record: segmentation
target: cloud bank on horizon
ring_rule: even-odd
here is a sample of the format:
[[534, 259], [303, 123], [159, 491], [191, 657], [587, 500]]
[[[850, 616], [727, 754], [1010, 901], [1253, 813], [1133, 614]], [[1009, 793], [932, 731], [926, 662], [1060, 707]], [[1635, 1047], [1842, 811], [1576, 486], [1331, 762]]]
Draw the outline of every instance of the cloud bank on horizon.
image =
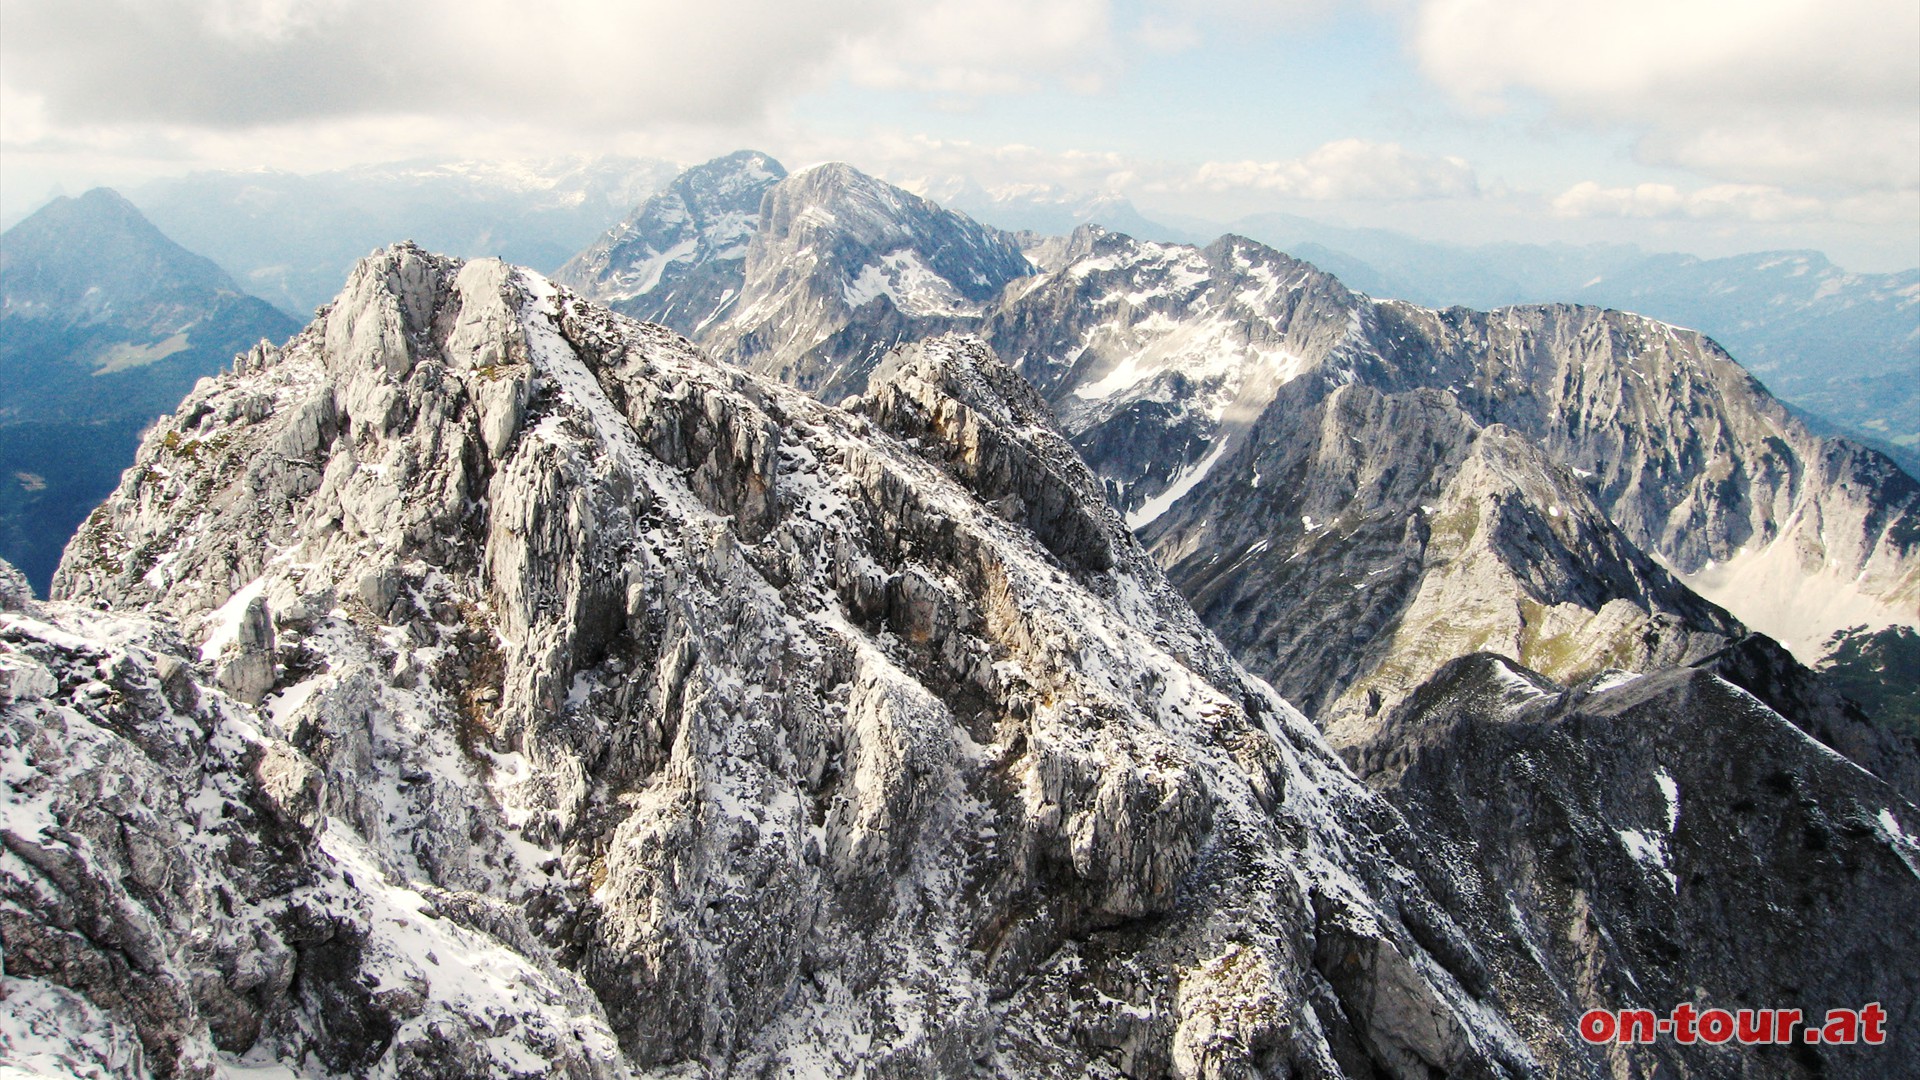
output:
[[1920, 264], [1920, 7], [1907, 0], [1553, 0], [1051, 0], [748, 0], [510, 3], [499, 0], [0, 0], [0, 165], [12, 214], [51, 184], [119, 183], [202, 168], [273, 166], [304, 172], [401, 157], [530, 157], [565, 151], [644, 153], [690, 161], [753, 144], [795, 163], [839, 157], [903, 183], [966, 176], [988, 187], [1021, 184], [1124, 194], [1150, 210], [1220, 219], [1270, 209], [1406, 229], [1444, 239], [1614, 239], [1713, 250], [1814, 246], [1864, 270]]

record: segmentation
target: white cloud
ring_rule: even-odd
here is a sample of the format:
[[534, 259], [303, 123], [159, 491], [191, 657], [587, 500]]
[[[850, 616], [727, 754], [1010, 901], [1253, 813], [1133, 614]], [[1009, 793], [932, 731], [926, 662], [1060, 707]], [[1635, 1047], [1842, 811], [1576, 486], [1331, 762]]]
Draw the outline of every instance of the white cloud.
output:
[[1564, 117], [1606, 125], [1623, 125], [1642, 134], [1635, 151], [1644, 162], [1682, 166], [1728, 182], [1831, 187], [1851, 190], [1912, 188], [1920, 179], [1920, 117], [1915, 92], [1920, 86], [1920, 6], [1907, 0], [1686, 0], [1421, 0], [1414, 15], [1412, 45], [1422, 69], [1432, 80], [1472, 108], [1493, 112], [1536, 94]]
[[0, 5], [0, 76], [16, 97], [37, 96], [51, 120], [67, 126], [146, 122], [228, 129], [367, 115], [405, 115], [533, 121], [564, 127], [636, 127], [665, 123], [748, 123], [793, 92], [832, 78], [964, 97], [1026, 90], [1046, 83], [1098, 80], [1116, 63], [1105, 0], [1066, 0], [1032, 9], [1010, 0], [784, 0], [704, 0], [699, 5], [667, 0], [409, 0], [5, 0]]
[[1119, 67], [1120, 53], [1110, 25], [1109, 0], [1056, 0], [1038, 5], [1022, 0], [924, 0], [920, 3], [902, 3], [891, 25], [851, 36], [835, 65], [858, 85], [882, 89], [904, 89], [967, 97], [1032, 91], [1056, 82], [1078, 90], [1095, 90]]
[[1147, 13], [1130, 34], [1133, 39], [1151, 51], [1163, 53], [1177, 53], [1196, 47], [1202, 43], [1203, 38], [1198, 28], [1189, 20], [1170, 17], [1156, 13]]
[[1435, 157], [1406, 150], [1399, 145], [1351, 138], [1327, 143], [1302, 158], [1285, 161], [1206, 162], [1196, 170], [1191, 183], [1206, 190], [1254, 189], [1287, 198], [1320, 201], [1358, 201], [1472, 197], [1479, 192], [1478, 181], [1470, 164], [1457, 157]]
[[1821, 199], [1791, 194], [1776, 187], [1761, 185], [1719, 184], [1684, 193], [1670, 183], [1644, 183], [1630, 187], [1604, 187], [1593, 181], [1583, 181], [1553, 199], [1553, 212], [1562, 217], [1612, 217], [1724, 219], [1767, 223], [1816, 220], [1830, 216], [1831, 210]]

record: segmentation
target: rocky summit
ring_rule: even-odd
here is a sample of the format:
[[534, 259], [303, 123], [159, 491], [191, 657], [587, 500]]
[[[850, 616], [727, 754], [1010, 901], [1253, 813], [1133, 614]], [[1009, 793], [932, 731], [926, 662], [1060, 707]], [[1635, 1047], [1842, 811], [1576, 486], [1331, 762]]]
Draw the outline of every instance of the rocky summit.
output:
[[663, 323], [700, 342], [716, 357], [783, 380], [831, 402], [862, 391], [871, 368], [894, 346], [976, 326], [1007, 285], [1035, 273], [1014, 237], [838, 162], [819, 165], [791, 176], [764, 154], [743, 151], [695, 167], [561, 270], [556, 280], [622, 313]]
[[[1832, 666], [1885, 726], [1903, 727], [1913, 693], [1879, 657], [1920, 623], [1920, 486], [1881, 453], [1813, 432], [1704, 335], [1629, 313], [1566, 305], [1436, 310], [1359, 295], [1316, 266], [1236, 235], [1202, 247], [1143, 241], [1092, 225], [1012, 251], [1010, 239], [840, 164], [777, 180], [761, 156], [744, 153], [689, 170], [688, 192], [726, 193], [727, 213], [684, 214], [685, 197], [663, 195], [639, 209], [635, 222], [725, 221], [708, 229], [622, 227], [576, 262], [580, 288], [638, 316], [664, 318], [724, 358], [833, 401], [863, 391], [870, 370], [893, 347], [951, 330], [974, 332], [1030, 383], [1173, 581], [1241, 662], [1301, 706], [1343, 747], [1367, 739], [1394, 707], [1455, 658], [1484, 649], [1570, 684], [1612, 668], [1640, 672], [1699, 661], [1756, 630], [1786, 643], [1803, 663]], [[671, 250], [674, 270], [706, 291], [694, 306], [655, 264]]]
[[[1860, 1076], [1914, 1054], [1914, 975], [1897, 957], [1920, 910], [1920, 812], [1884, 779], [1912, 761], [1759, 643], [1716, 653], [1687, 643], [1674, 673], [1561, 685], [1494, 656], [1467, 656], [1383, 715], [1347, 766], [1308, 719], [1236, 662], [1159, 570], [1033, 388], [978, 340], [941, 336], [891, 352], [838, 407], [711, 358], [669, 330], [616, 315], [529, 271], [397, 246], [361, 262], [340, 297], [284, 346], [255, 348], [151, 431], [121, 486], [69, 545], [48, 604], [0, 578], [0, 912], [7, 1054], [43, 1071], [109, 1076], [543, 1076], [1208, 1077]], [[1585, 1009], [1755, 1004], [1885, 1006], [1896, 1044], [1879, 1050], [1666, 1045], [1644, 1056], [1578, 1039]], [[1658, 594], [1659, 575], [1624, 555], [1618, 572]]]
[[403, 246], [367, 261], [313, 327], [198, 391], [148, 439], [128, 480], [74, 542], [49, 608], [8, 615], [10, 778], [5, 887], [8, 999], [34, 1003], [41, 1033], [78, 1032], [57, 1052], [98, 1067], [210, 1076], [232, 1061], [296, 1060], [319, 1072], [391, 1076], [712, 1074], [889, 1075], [1347, 1074], [1364, 1067], [1525, 1075], [1537, 1053], [1449, 967], [1474, 947], [1393, 853], [1407, 830], [1387, 804], [1351, 778], [1298, 713], [1232, 663], [1132, 540], [1033, 393], [977, 346], [940, 341], [894, 358], [845, 411], [710, 361], [667, 331], [630, 322], [495, 261], [462, 265]]

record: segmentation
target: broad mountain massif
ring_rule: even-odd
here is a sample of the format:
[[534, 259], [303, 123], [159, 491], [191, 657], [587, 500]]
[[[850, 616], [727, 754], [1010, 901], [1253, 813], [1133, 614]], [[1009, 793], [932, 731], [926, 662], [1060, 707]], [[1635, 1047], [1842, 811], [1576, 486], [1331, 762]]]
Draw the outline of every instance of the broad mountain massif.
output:
[[[285, 1062], [310, 1075], [1565, 1076], [1737, 1070], [1756, 1076], [1864, 1075], [1912, 1047], [1589, 1047], [1573, 1033], [1586, 1007], [1695, 1001], [1883, 1002], [1902, 1041], [1917, 986], [1896, 956], [1920, 907], [1920, 850], [1908, 797], [1835, 751], [1861, 726], [1756, 639], [1682, 667], [1561, 686], [1484, 652], [1448, 665], [1383, 723], [1351, 769], [1304, 716], [1231, 658], [1137, 542], [1036, 391], [976, 338], [944, 336], [891, 352], [850, 401], [829, 406], [500, 262], [446, 260], [403, 245], [366, 260], [313, 326], [197, 389], [144, 443], [135, 469], [71, 544], [48, 605], [11, 586], [0, 630], [8, 692], [0, 896], [11, 1053], [47, 1067], [194, 1077]], [[1481, 803], [1488, 782], [1512, 784], [1512, 815]]]
[[[725, 300], [686, 309], [670, 282], [646, 291], [608, 285], [622, 266], [651, 266], [671, 244], [641, 241], [614, 258], [603, 241], [561, 278], [640, 317], [661, 317], [716, 351], [830, 400], [862, 390], [865, 372], [896, 343], [947, 329], [975, 332], [1038, 389], [1116, 503], [1238, 658], [1337, 731], [1344, 719], [1365, 726], [1453, 657], [1490, 648], [1557, 678], [1688, 661], [1757, 628], [1815, 664], [1847, 642], [1920, 622], [1920, 487], [1883, 455], [1809, 430], [1708, 338], [1639, 316], [1567, 305], [1521, 306], [1486, 314], [1367, 299], [1313, 266], [1237, 236], [1202, 247], [1140, 241], [1089, 225], [1064, 240], [1028, 242], [1025, 264], [1003, 257], [1016, 241], [840, 165], [791, 176], [735, 155], [692, 170], [679, 183], [728, 194], [726, 260], [712, 264], [707, 294]], [[765, 204], [757, 235], [743, 242], [737, 228], [756, 194]], [[696, 271], [695, 244], [679, 237], [673, 280]], [[973, 261], [929, 263], [925, 251], [981, 251]], [[999, 280], [990, 300], [974, 300], [965, 290]], [[767, 312], [783, 312], [778, 335], [766, 332]], [[843, 224], [830, 243], [811, 233]]]
[[0, 557], [19, 565], [43, 596], [66, 540], [83, 518], [112, 490], [133, 455], [141, 430], [175, 406], [199, 378], [228, 366], [234, 356], [262, 339], [283, 340], [299, 325], [267, 303], [243, 292], [215, 264], [180, 247], [157, 230], [125, 199], [105, 188], [74, 198], [58, 199], [0, 235], [0, 468]]
[[[1708, 338], [1634, 314], [1565, 305], [1436, 310], [1359, 295], [1314, 266], [1237, 235], [1197, 248], [1084, 227], [1062, 237], [1004, 233], [839, 164], [797, 172], [745, 151], [683, 173], [555, 275], [396, 244], [363, 260], [305, 330], [249, 349], [151, 429], [116, 490], [70, 541], [45, 603], [0, 572], [1, 1059], [24, 1069], [109, 1076], [1883, 1077], [1920, 1055], [1920, 969], [1904, 961], [1920, 906], [1920, 753], [1897, 676], [1920, 617], [1920, 488], [1884, 455], [1810, 430]], [[1858, 1007], [1887, 1010], [1886, 1046], [1588, 1045], [1576, 1032], [1589, 1008]]]
[[[1425, 242], [1385, 230], [1335, 227], [1289, 215], [1263, 214], [1233, 222], [1230, 229], [1313, 262], [1357, 290], [1432, 307], [1463, 306], [1485, 309], [1525, 303], [1570, 302], [1635, 312], [1708, 334], [1764, 381], [1768, 389], [1823, 432], [1846, 434], [1894, 457], [1912, 475], [1920, 469], [1920, 346], [1920, 269], [1881, 274], [1844, 272], [1815, 251], [1772, 251], [1708, 259], [1673, 253], [1649, 253], [1631, 245], [1541, 245], [1506, 243], [1474, 247]], [[1163, 231], [1121, 229], [1143, 239], [1179, 239]]]

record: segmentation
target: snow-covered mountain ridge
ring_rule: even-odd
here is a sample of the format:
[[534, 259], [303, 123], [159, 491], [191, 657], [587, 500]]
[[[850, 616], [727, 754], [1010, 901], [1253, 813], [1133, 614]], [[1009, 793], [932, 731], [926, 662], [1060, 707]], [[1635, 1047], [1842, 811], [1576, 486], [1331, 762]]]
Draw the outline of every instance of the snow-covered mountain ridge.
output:
[[1489, 648], [1559, 677], [1580, 678], [1610, 665], [1642, 670], [1710, 653], [1736, 629], [1694, 592], [1816, 660], [1830, 634], [1846, 627], [1920, 624], [1920, 487], [1880, 455], [1809, 432], [1707, 338], [1634, 315], [1565, 306], [1439, 312], [1357, 296], [1314, 267], [1231, 236], [1203, 249], [1145, 243], [1091, 229], [1077, 236], [1060, 268], [1011, 294], [983, 331], [999, 353], [1046, 390], [1066, 428], [1176, 581], [1240, 658], [1332, 724], [1365, 727], [1454, 656]]
[[975, 326], [1006, 285], [1034, 273], [1015, 238], [839, 163], [823, 164], [789, 176], [767, 156], [744, 151], [690, 169], [670, 190], [641, 205], [629, 219], [561, 270], [556, 279], [625, 314], [661, 322], [695, 339], [719, 358], [783, 379], [831, 402], [862, 390], [868, 373], [891, 346]]
[[[322, 319], [282, 348], [256, 350], [151, 435], [124, 486], [71, 546], [46, 623], [24, 612], [6, 625], [23, 675], [7, 728], [33, 746], [65, 729], [124, 753], [184, 724], [233, 730], [233, 750], [161, 757], [122, 790], [158, 837], [220, 819], [266, 866], [189, 865], [160, 893], [121, 870], [143, 848], [59, 795], [90, 782], [95, 757], [60, 764], [25, 746], [14, 771], [57, 778], [31, 798], [68, 831], [29, 830], [5, 857], [10, 980], [168, 1075], [210, 1075], [242, 1054], [367, 1075], [622, 1075], [632, 1071], [1074, 1075], [1285, 1067], [1333, 1077], [1358, 1063], [1524, 1075], [1534, 1052], [1428, 951], [1471, 948], [1389, 853], [1392, 810], [1349, 778], [1304, 718], [1232, 663], [1132, 540], [1032, 393], [975, 345], [936, 342], [889, 363], [854, 413], [708, 361], [666, 331], [626, 321], [497, 262], [457, 263], [399, 247], [364, 263]], [[83, 980], [95, 948], [30, 898], [50, 888], [81, 921], [118, 911], [146, 934], [147, 958]], [[68, 689], [101, 663], [117, 672], [98, 695]], [[163, 1018], [119, 1005], [172, 987]], [[57, 625], [137, 644], [103, 653]], [[1319, 959], [1315, 939], [1359, 951]], [[118, 618], [161, 626], [135, 639]], [[89, 871], [46, 878], [58, 860]]]
[[[944, 318], [932, 313], [966, 275], [964, 259], [931, 278], [922, 303], [848, 314], [845, 301], [880, 294], [881, 248], [932, 247], [941, 214], [842, 165], [815, 183], [764, 184], [753, 312], [781, 311], [781, 334], [740, 325], [731, 307], [682, 326], [716, 350], [831, 400], [862, 389], [865, 373], [888, 347], [944, 330], [974, 329], [1043, 393], [1061, 424], [1182, 589], [1242, 660], [1351, 739], [1449, 660], [1483, 647], [1569, 680], [1617, 666], [1639, 670], [1702, 658], [1752, 626], [1787, 642], [1811, 664], [1846, 630], [1920, 625], [1920, 488], [1882, 457], [1845, 441], [1816, 437], [1704, 336], [1634, 315], [1561, 305], [1442, 312], [1358, 295], [1318, 268], [1237, 236], [1202, 247], [1146, 242], [1091, 226], [1027, 252], [1044, 271], [1008, 277], [996, 301]], [[814, 252], [837, 244], [842, 216], [886, 242], [846, 241], [858, 274], [820, 262]], [[774, 242], [773, 202], [787, 219], [813, 222], [806, 243]], [[725, 158], [689, 172], [717, 186], [735, 167]]]
[[[1790, 895], [1754, 887], [1801, 841], [1799, 832], [1713, 846], [1723, 873], [1694, 875], [1685, 842], [1648, 870], [1622, 835], [1666, 819], [1658, 786], [1570, 804], [1571, 839], [1546, 822], [1488, 838], [1486, 819], [1407, 818], [1351, 775], [1303, 716], [1238, 667], [1153, 566], [1032, 390], [977, 343], [945, 338], [895, 353], [846, 411], [706, 358], [667, 331], [624, 320], [524, 271], [397, 247], [365, 262], [313, 327], [203, 386], [147, 439], [135, 469], [69, 549], [51, 605], [5, 589], [6, 822], [0, 884], [12, 1053], [120, 1075], [207, 1076], [277, 1061], [306, 1075], [1430, 1076], [1602, 1075], [1606, 1056], [1573, 1035], [1583, 1009], [1738, 986], [1714, 948], [1732, 924], [1615, 900], [1674, 877], [1700, 911], [1748, 894], [1741, 931], [1789, 937], [1804, 926]], [[1818, 804], [1825, 853], [1795, 871], [1823, 897], [1823, 941], [1864, 956], [1920, 911], [1912, 806], [1729, 681], [1737, 672], [1700, 668], [1688, 686], [1724, 702]], [[1599, 922], [1566, 924], [1561, 894], [1520, 890], [1504, 852], [1566, 849]], [[1733, 721], [1681, 695], [1622, 729], [1624, 739], [1705, 738]], [[1678, 766], [1680, 835], [1725, 836], [1749, 776], [1707, 798]], [[1905, 1016], [1915, 989], [1883, 966], [1836, 965], [1808, 994], [1869, 991]], [[1607, 937], [1671, 942], [1693, 961], [1605, 946]], [[1651, 685], [1616, 683], [1564, 699], [1635, 702]], [[1386, 729], [1425, 729], [1448, 681]], [[1653, 1050], [1662, 1068], [1703, 1068], [1703, 1047]], [[1807, 1076], [1815, 1066], [1745, 1055], [1755, 1068]], [[1873, 1060], [1834, 1052], [1821, 1059], [1831, 1076]], [[1535, 779], [1561, 791], [1577, 778], [1556, 765]]]

